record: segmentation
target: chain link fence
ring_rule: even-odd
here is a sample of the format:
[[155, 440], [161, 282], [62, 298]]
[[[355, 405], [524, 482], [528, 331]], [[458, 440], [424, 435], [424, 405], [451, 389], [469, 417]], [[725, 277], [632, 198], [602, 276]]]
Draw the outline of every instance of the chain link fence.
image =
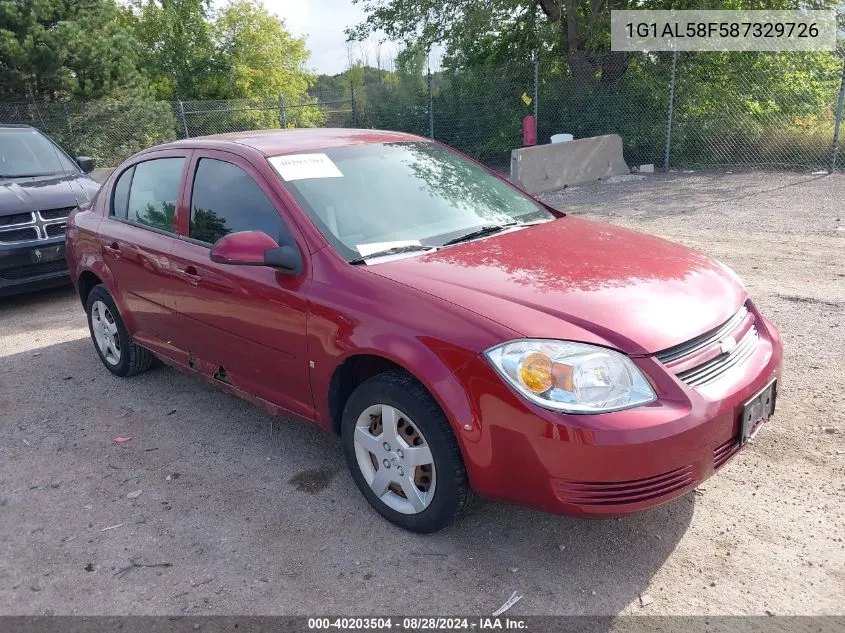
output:
[[180, 138], [247, 130], [301, 127], [361, 127], [399, 130], [435, 138], [472, 155], [493, 168], [507, 170], [512, 149], [522, 146], [523, 117], [536, 116], [539, 143], [546, 143], [554, 133], [570, 133], [576, 138], [614, 133], [622, 137], [626, 161], [631, 165], [647, 164], [679, 170], [731, 167], [747, 168], [842, 169], [845, 158], [838, 156], [845, 71], [842, 57], [832, 53], [651, 53], [622, 56], [611, 53], [580, 60], [577, 68], [571, 60], [551, 57], [512, 62], [493, 68], [446, 70], [415, 76], [379, 73], [378, 80], [310, 95], [296, 104], [277, 98], [212, 101], [143, 102], [0, 103], [0, 123], [27, 123], [43, 129], [71, 153], [94, 156], [99, 166], [112, 166], [145, 147]]

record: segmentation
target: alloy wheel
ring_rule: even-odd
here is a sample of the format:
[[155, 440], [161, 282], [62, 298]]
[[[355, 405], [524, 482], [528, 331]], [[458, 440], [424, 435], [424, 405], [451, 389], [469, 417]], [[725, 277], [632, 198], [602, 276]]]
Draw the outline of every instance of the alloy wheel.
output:
[[108, 364], [115, 366], [120, 363], [121, 355], [120, 343], [117, 326], [114, 317], [105, 303], [98, 300], [91, 305], [91, 327], [94, 339], [103, 357]]
[[417, 426], [406, 414], [391, 406], [384, 404], [376, 404], [365, 409], [358, 418], [353, 438], [357, 463], [367, 483], [375, 495], [386, 505], [396, 511], [405, 514], [416, 514], [425, 510], [433, 500], [436, 484], [436, 473], [433, 457], [428, 444]]

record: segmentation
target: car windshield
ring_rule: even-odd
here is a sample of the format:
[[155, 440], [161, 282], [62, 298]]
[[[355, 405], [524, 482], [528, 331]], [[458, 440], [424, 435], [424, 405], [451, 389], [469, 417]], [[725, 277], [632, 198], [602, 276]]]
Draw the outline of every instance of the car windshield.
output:
[[326, 149], [303, 154], [278, 156], [268, 159], [292, 195], [335, 249], [350, 262], [380, 251], [425, 252], [420, 246], [440, 246], [477, 232], [479, 237], [495, 231], [498, 227], [554, 219], [554, 215], [537, 202], [454, 151], [431, 142], [407, 142], [403, 143], [366, 144]]
[[51, 175], [69, 173], [78, 173], [78, 167], [51, 141], [37, 130], [30, 128], [0, 128], [0, 177], [7, 178]]

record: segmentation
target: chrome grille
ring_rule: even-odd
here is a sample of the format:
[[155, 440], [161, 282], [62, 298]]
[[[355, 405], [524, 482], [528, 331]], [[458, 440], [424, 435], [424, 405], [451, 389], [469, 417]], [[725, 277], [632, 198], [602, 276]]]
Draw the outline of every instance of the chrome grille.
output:
[[55, 237], [60, 236], [65, 234], [65, 223], [55, 223], [44, 226], [47, 237]]
[[41, 210], [36, 213], [29, 212], [0, 216], [0, 243], [6, 244], [38, 240], [42, 240], [64, 236], [66, 219], [75, 207], [64, 207], [52, 209]]
[[75, 207], [64, 207], [66, 208], [51, 209], [43, 210], [39, 211], [41, 218], [46, 221], [67, 218], [70, 213]]
[[6, 227], [15, 225], [32, 223], [33, 219], [31, 213], [19, 213], [0, 217], [0, 227]]
[[692, 387], [699, 387], [714, 382], [729, 370], [745, 361], [753, 354], [759, 339], [757, 328], [753, 325], [745, 335], [730, 352], [721, 355], [692, 369], [679, 373], [678, 378]]
[[748, 314], [748, 310], [746, 306], [742, 306], [739, 311], [724, 324], [706, 333], [678, 345], [665, 350], [656, 354], [656, 358], [666, 365], [685, 357], [716, 343], [729, 334], [739, 326]]
[[0, 243], [13, 243], [34, 240], [38, 239], [39, 235], [36, 226], [19, 228], [0, 231]]

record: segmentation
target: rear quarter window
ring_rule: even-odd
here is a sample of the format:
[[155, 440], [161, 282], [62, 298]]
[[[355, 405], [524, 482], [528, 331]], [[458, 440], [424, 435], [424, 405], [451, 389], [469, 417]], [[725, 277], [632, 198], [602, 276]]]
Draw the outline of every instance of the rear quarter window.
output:
[[129, 194], [129, 190], [134, 172], [135, 166], [128, 169], [121, 174], [114, 188], [112, 196], [112, 203], [110, 213], [112, 216], [123, 219], [127, 219], [127, 211]]

